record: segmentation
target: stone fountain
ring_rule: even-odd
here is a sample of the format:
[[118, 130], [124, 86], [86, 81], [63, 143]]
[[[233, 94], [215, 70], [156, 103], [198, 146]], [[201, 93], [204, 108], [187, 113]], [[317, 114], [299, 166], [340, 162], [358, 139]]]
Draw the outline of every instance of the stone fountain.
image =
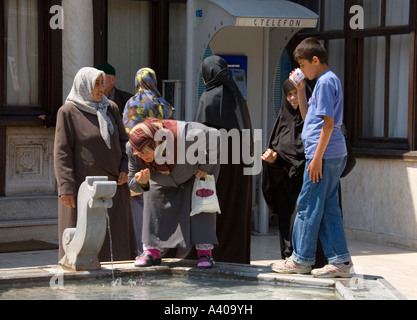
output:
[[107, 215], [107, 209], [112, 207], [113, 203], [112, 199], [117, 191], [117, 183], [114, 181], [108, 181], [108, 177], [87, 177], [79, 189], [77, 203], [77, 223], [76, 228], [69, 228], [65, 230], [62, 236], [63, 247], [66, 255], [58, 262], [63, 268], [75, 271], [80, 271], [101, 270], [101, 265], [98, 256], [104, 241], [106, 233]]

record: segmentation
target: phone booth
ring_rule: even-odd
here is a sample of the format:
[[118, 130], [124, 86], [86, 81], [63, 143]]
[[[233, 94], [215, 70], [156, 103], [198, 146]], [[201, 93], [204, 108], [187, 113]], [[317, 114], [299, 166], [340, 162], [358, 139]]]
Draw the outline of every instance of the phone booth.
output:
[[[293, 2], [281, 0], [189, 0], [187, 7], [187, 56], [185, 102], [185, 117], [186, 121], [192, 121], [196, 112], [200, 96], [204, 90], [204, 85], [201, 80], [200, 67], [202, 61], [208, 56], [213, 54], [223, 56], [231, 67], [232, 75], [247, 100], [253, 129], [262, 129], [262, 151], [266, 148], [271, 130], [281, 103], [282, 82], [288, 77], [291, 70], [289, 58], [289, 53], [285, 49], [289, 41], [296, 33], [305, 28], [317, 28], [318, 15], [306, 8]], [[268, 233], [269, 225], [269, 212], [264, 202], [261, 187], [260, 174], [254, 179], [254, 189], [259, 196], [253, 195], [259, 201], [253, 201], [253, 210], [255, 214], [255, 228], [258, 233], [263, 234]]]

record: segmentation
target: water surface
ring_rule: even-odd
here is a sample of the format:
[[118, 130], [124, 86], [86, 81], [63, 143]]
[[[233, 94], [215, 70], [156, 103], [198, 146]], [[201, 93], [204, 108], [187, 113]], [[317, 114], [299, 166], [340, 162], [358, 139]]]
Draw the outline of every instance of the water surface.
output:
[[0, 300], [129, 300], [260, 300], [337, 300], [335, 290], [331, 289], [285, 286], [270, 283], [258, 283], [254, 281], [249, 281], [229, 279], [222, 279], [203, 277], [159, 276], [157, 277], [136, 277], [111, 279], [87, 280], [62, 280], [58, 289], [57, 286], [23, 285], [19, 284], [6, 286], [0, 285]]

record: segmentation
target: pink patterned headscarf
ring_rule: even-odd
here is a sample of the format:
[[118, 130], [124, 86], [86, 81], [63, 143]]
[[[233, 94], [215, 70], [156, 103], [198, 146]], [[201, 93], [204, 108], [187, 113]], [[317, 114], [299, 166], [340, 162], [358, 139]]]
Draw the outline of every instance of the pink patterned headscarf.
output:
[[157, 147], [165, 141], [155, 141], [155, 135], [160, 130], [170, 130], [174, 139], [174, 164], [159, 164], [154, 161], [150, 163], [145, 162], [142, 160], [147, 167], [165, 175], [169, 175], [176, 166], [177, 138], [177, 133], [178, 129], [177, 122], [173, 120], [160, 120], [153, 118], [148, 118], [143, 122], [136, 125], [130, 133], [129, 139], [132, 149], [135, 154], [140, 153], [145, 153], [149, 151], [155, 151]]

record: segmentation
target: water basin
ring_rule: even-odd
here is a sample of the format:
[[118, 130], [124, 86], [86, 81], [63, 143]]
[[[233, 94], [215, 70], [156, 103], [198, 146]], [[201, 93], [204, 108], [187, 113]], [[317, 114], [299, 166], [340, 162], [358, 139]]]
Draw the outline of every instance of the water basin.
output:
[[64, 282], [60, 288], [35, 284], [15, 285], [4, 288], [0, 287], [0, 299], [15, 300], [141, 300], [301, 300], [309, 299], [322, 300], [338, 300], [335, 290], [314, 288], [307, 288], [288, 286], [283, 286], [276, 284], [258, 283], [254, 281], [250, 281], [231, 279], [221, 279], [206, 277], [190, 276], [166, 276], [117, 278], [116, 280], [104, 279], [81, 281], [72, 280]]
[[135, 268], [132, 261], [109, 263], [101, 263], [101, 270], [91, 271], [69, 271], [55, 265], [51, 266], [8, 269], [0, 269], [0, 300], [105, 300], [242, 300], [325, 300], [348, 299], [403, 299], [396, 290], [380, 277], [361, 275], [351, 279], [317, 279], [309, 275], [278, 275], [265, 266], [245, 265], [226, 263], [218, 263], [211, 269], [203, 270], [196, 267], [196, 261], [173, 259], [164, 259], [161, 266], [146, 268]]

